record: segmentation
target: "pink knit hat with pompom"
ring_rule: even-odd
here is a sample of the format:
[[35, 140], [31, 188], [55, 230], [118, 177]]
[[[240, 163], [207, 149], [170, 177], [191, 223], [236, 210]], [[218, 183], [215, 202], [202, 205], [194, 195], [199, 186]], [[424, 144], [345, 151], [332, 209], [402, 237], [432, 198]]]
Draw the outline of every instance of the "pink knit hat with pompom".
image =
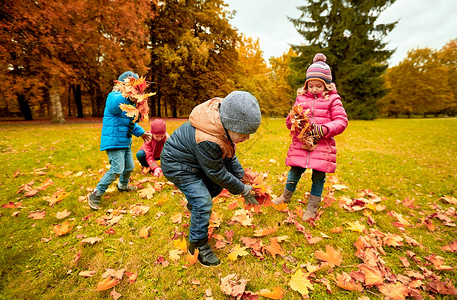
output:
[[321, 53], [317, 53], [314, 57], [313, 62], [307, 70], [306, 75], [306, 80], [304, 86], [306, 87], [307, 82], [310, 80], [319, 80], [323, 82], [326, 86], [328, 90], [332, 90], [334, 86], [332, 83], [332, 76], [330, 68], [326, 63], [326, 59], [327, 59], [325, 55]]

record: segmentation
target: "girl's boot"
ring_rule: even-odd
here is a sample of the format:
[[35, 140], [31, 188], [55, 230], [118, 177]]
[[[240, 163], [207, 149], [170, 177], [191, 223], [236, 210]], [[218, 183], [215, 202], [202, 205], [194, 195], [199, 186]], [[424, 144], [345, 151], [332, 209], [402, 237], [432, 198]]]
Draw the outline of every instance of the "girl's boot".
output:
[[279, 197], [271, 201], [277, 205], [281, 203], [286, 203], [290, 202], [290, 200], [294, 192], [292, 191], [290, 191], [285, 188], [284, 189], [283, 194]]
[[305, 221], [306, 221], [312, 218], [315, 218], [319, 206], [320, 200], [321, 202], [321, 197], [320, 197], [310, 194], [307, 207], [305, 212], [303, 215], [302, 220]]

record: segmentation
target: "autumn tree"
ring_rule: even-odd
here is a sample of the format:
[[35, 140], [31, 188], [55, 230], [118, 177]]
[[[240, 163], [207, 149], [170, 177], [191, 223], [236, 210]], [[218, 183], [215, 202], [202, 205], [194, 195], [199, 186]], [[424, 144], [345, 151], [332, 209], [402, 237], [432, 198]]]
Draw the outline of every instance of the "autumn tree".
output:
[[450, 115], [454, 115], [457, 114], [457, 39], [453, 39], [446, 44], [441, 50], [437, 52], [438, 60], [447, 68], [448, 76], [448, 84], [451, 89], [453, 97], [450, 101], [449, 105], [445, 108], [444, 112]]
[[296, 56], [296, 53], [291, 49], [289, 49], [288, 52], [283, 53], [283, 55], [279, 57], [273, 57], [269, 59], [270, 65], [270, 79], [272, 83], [275, 102], [273, 114], [278, 115], [284, 116], [288, 113], [292, 106], [295, 100], [296, 96], [296, 91], [289, 83], [289, 78], [292, 76], [290, 66], [289, 68], [291, 58]]
[[153, 114], [159, 115], [166, 114], [170, 111], [172, 116], [187, 115], [194, 106], [215, 96], [223, 97], [231, 91], [233, 87], [232, 77], [235, 71], [237, 56], [235, 47], [238, 39], [238, 35], [228, 22], [230, 14], [226, 9], [226, 4], [221, 0], [168, 0], [161, 2], [157, 12], [157, 17], [151, 22], [151, 62], [150, 73], [157, 96], [151, 99]]
[[382, 99], [379, 104], [382, 111], [395, 115], [404, 114], [411, 116], [411, 114], [421, 114], [425, 116], [429, 114], [437, 115], [452, 107], [452, 102], [454, 95], [450, 87], [448, 70], [447, 66], [441, 63], [436, 52], [429, 48], [422, 48], [409, 51], [406, 59], [399, 63], [399, 65], [389, 69], [386, 75], [386, 86], [389, 90], [388, 94]]
[[387, 60], [394, 52], [385, 49], [386, 44], [381, 40], [395, 27], [396, 23], [378, 24], [377, 21], [379, 14], [396, 0], [366, 0], [358, 1], [352, 0], [348, 1], [338, 0], [307, 0], [305, 5], [297, 7], [302, 12], [299, 18], [288, 18], [304, 39], [303, 44], [292, 46], [299, 56], [292, 58], [291, 66], [295, 71], [293, 81], [295, 87], [301, 86], [305, 82], [306, 69], [310, 65], [315, 54], [322, 51], [327, 57], [327, 62], [331, 67], [333, 74], [333, 79], [341, 96], [349, 117], [356, 119], [376, 119], [377, 110], [376, 103], [385, 93], [382, 76], [387, 67]]
[[238, 62], [238, 71], [235, 77], [235, 86], [237, 90], [241, 90], [249, 92], [255, 96], [258, 101], [263, 114], [271, 114], [275, 107], [275, 101], [272, 82], [269, 77], [269, 69], [263, 57], [263, 53], [260, 48], [259, 40], [250, 37], [242, 36], [242, 37], [237, 47], [239, 61]]
[[[147, 0], [125, 1], [112, 0], [109, 9], [98, 1], [92, 0], [58, 1], [45, 0], [41, 1], [19, 0], [3, 2], [0, 24], [0, 44], [4, 51], [0, 57], [2, 61], [1, 78], [8, 78], [6, 90], [13, 90], [17, 97], [23, 115], [32, 117], [33, 110], [44, 114], [45, 106], [49, 106], [54, 122], [64, 122], [63, 117], [61, 95], [73, 90], [77, 104], [78, 115], [82, 115], [81, 93], [86, 92], [91, 99], [93, 115], [101, 115], [104, 105], [104, 99], [111, 89], [113, 81], [119, 74], [127, 69], [132, 69], [139, 73], [146, 73], [149, 56], [147, 52], [149, 31], [145, 21], [150, 19], [151, 4], [156, 2]], [[30, 109], [31, 113], [27, 113], [27, 105]]]

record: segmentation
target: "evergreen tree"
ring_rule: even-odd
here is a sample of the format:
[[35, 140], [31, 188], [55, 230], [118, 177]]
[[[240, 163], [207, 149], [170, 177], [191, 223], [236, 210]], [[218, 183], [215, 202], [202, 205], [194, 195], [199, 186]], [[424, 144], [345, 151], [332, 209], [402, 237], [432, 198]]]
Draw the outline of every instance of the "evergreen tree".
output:
[[376, 119], [377, 109], [376, 103], [386, 92], [383, 82], [382, 76], [387, 67], [387, 59], [392, 55], [393, 51], [385, 49], [386, 44], [381, 41], [395, 26], [397, 22], [385, 24], [376, 24], [379, 14], [396, 0], [307, 0], [305, 5], [297, 8], [303, 13], [297, 19], [289, 18], [297, 30], [305, 38], [305, 43], [293, 46], [294, 51], [298, 53], [297, 57], [292, 58], [291, 65], [295, 75], [290, 81], [297, 87], [304, 83], [307, 69], [316, 53], [321, 52], [327, 56], [327, 62], [331, 68], [335, 84], [350, 118], [357, 119]]
[[215, 96], [224, 97], [233, 89], [233, 78], [237, 62], [236, 43], [238, 39], [238, 35], [228, 22], [230, 15], [225, 9], [226, 5], [222, 0], [167, 0], [160, 3], [157, 14], [151, 25], [151, 40], [152, 48], [150, 73], [154, 83], [153, 87], [157, 92], [157, 97], [153, 98], [151, 103], [153, 106], [151, 110], [153, 115], [166, 115], [170, 114], [174, 117], [188, 114], [194, 106]]

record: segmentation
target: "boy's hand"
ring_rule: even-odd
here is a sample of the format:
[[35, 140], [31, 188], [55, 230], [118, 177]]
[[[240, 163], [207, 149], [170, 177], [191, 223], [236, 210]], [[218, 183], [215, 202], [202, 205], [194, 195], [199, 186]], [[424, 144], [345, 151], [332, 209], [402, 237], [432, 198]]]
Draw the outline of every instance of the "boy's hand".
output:
[[140, 137], [145, 141], [147, 142], [151, 140], [152, 138], [152, 134], [148, 132], [144, 132]]
[[254, 194], [251, 193], [252, 189], [252, 186], [248, 185], [245, 185], [243, 190], [242, 193], [241, 193], [244, 198], [245, 204], [248, 205], [259, 205], [258, 201], [255, 198]]

